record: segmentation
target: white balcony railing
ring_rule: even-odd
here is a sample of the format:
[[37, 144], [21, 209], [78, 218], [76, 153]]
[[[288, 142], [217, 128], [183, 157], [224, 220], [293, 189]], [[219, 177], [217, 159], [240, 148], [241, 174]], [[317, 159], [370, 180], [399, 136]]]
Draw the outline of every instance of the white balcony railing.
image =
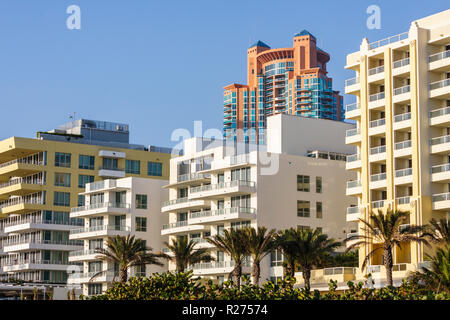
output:
[[374, 120], [369, 122], [369, 127], [372, 128], [385, 125], [385, 118], [381, 118], [381, 119]]
[[355, 103], [351, 104], [345, 106], [345, 111], [348, 112], [359, 109], [361, 108], [360, 103]]
[[393, 67], [394, 69], [402, 67], [410, 64], [410, 58], [403, 58], [405, 59], [398, 60], [393, 62]]
[[369, 45], [369, 49], [374, 49], [383, 46], [400, 41], [408, 38], [408, 32], [404, 32], [406, 33], [403, 33], [396, 35], [370, 43]]
[[102, 208], [120, 208], [129, 209], [131, 204], [127, 203], [118, 203], [112, 202], [108, 203], [106, 202], [104, 203], [100, 203], [83, 206], [71, 208], [71, 212], [76, 212], [85, 211]]
[[448, 86], [450, 86], [450, 79], [445, 79], [443, 80], [437, 81], [429, 84], [429, 90], [433, 90], [441, 88]]
[[399, 122], [411, 119], [411, 114], [412, 113], [409, 112], [405, 113], [394, 116], [394, 122]]
[[435, 110], [429, 112], [429, 117], [432, 118], [441, 116], [448, 115], [450, 114], [450, 107], [447, 107], [443, 108]]
[[379, 67], [372, 68], [368, 70], [368, 74], [369, 76], [384, 72], [384, 66], [377, 66]]
[[100, 231], [126, 231], [130, 232], [130, 228], [125, 226], [115, 225], [101, 225], [97, 226], [93, 226], [86, 228], [79, 228], [70, 230], [70, 234], [75, 234], [91, 232]]
[[359, 81], [359, 77], [355, 77], [355, 78], [348, 79], [345, 81], [345, 85], [346, 87], [359, 83], [360, 79]]
[[412, 168], [407, 168], [403, 169], [397, 170], [395, 172], [395, 177], [401, 177], [408, 176], [412, 175]]
[[252, 214], [256, 212], [256, 209], [252, 208], [244, 207], [233, 207], [229, 208], [225, 208], [216, 210], [212, 210], [193, 212], [190, 215], [190, 219], [197, 218], [215, 216], [237, 213], [245, 213]]
[[450, 199], [450, 192], [448, 192], [446, 193], [436, 194], [432, 196], [432, 202], [449, 201]]
[[356, 128], [352, 129], [346, 130], [346, 137], [349, 137], [357, 135], [361, 133], [360, 128]]
[[226, 188], [234, 187], [238, 186], [253, 187], [255, 186], [255, 182], [250, 181], [238, 180], [233, 180], [235, 181], [225, 182], [214, 184], [205, 185], [197, 187], [191, 188], [190, 191], [191, 194], [201, 192], [207, 191], [218, 190]]
[[450, 142], [450, 135], [445, 135], [447, 136], [443, 136], [430, 139], [430, 145], [437, 145], [441, 144], [448, 143]]
[[401, 94], [410, 92], [410, 85], [407, 85], [402, 87], [396, 88], [393, 90], [393, 95], [399, 95]]
[[377, 173], [379, 174], [374, 174], [370, 176], [370, 181], [373, 182], [379, 181], [386, 180], [386, 173]]
[[396, 199], [398, 205], [410, 204], [410, 196], [403, 196], [405, 197], [400, 197]]
[[370, 154], [372, 155], [384, 153], [386, 152], [386, 145], [382, 145], [380, 146], [371, 148], [370, 150]]
[[375, 94], [369, 95], [369, 102], [371, 102], [383, 99], [385, 98], [385, 92], [379, 92], [381, 93], [377, 93]]
[[188, 221], [186, 219], [185, 221], [181, 221], [174, 223], [164, 224], [162, 227], [163, 230], [176, 228], [183, 227], [184, 227], [188, 225]]
[[446, 58], [450, 57], [450, 50], [448, 50], [446, 51], [434, 54], [429, 56], [428, 59], [429, 62], [434, 62], [440, 60], [442, 60]]
[[179, 198], [163, 202], [163, 205], [161, 206], [165, 207], [171, 205], [179, 204], [188, 202], [189, 200], [189, 198], [187, 197], [182, 197], [184, 198]]
[[411, 140], [407, 140], [399, 142], [398, 142], [394, 144], [394, 149], [397, 150], [403, 149], [411, 147]]
[[433, 166], [431, 168], [431, 172], [432, 174], [435, 173], [449, 172], [450, 170], [450, 163], [445, 164]]

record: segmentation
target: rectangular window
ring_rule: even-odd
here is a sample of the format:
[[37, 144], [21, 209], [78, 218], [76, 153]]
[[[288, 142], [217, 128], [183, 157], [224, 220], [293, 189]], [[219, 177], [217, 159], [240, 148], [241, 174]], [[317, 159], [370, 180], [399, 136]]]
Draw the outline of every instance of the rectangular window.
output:
[[310, 228], [309, 226], [297, 225], [297, 230], [301, 231], [305, 231], [310, 229]]
[[297, 190], [300, 191], [309, 192], [310, 188], [310, 177], [308, 176], [301, 175], [297, 175]]
[[108, 170], [117, 170], [118, 168], [118, 159], [114, 158], [103, 158], [102, 163], [102, 168]]
[[57, 206], [65, 206], [70, 207], [70, 193], [62, 192], [54, 192], [54, 205]]
[[316, 218], [321, 219], [322, 219], [322, 202], [316, 202]]
[[71, 166], [71, 154], [69, 153], [64, 153], [56, 152], [55, 155], [55, 166], [60, 167], [67, 167], [67, 168]]
[[271, 267], [276, 266], [282, 266], [283, 260], [283, 258], [281, 250], [274, 250], [276, 251], [272, 251], [270, 255]]
[[94, 170], [95, 161], [95, 157], [94, 156], [84, 155], [79, 155], [79, 169], [83, 169]]
[[92, 239], [94, 240], [89, 240], [89, 249], [91, 250], [99, 248], [103, 248], [103, 239]]
[[140, 161], [138, 160], [125, 160], [125, 172], [131, 174], [140, 174]]
[[316, 177], [316, 193], [322, 193], [322, 177]]
[[136, 194], [136, 209], [147, 209], [147, 195], [143, 194]]
[[98, 295], [102, 294], [102, 285], [101, 283], [99, 284], [88, 284], [88, 295]]
[[85, 195], [78, 195], [78, 206], [85, 206]]
[[136, 225], [136, 231], [145, 232], [147, 231], [147, 218], [145, 217], [136, 217], [136, 221], [135, 219]]
[[297, 216], [300, 217], [310, 217], [310, 201], [297, 200]]
[[94, 176], [86, 175], [79, 175], [78, 178], [78, 187], [83, 188], [85, 188], [86, 183], [89, 183], [94, 182]]
[[71, 177], [70, 173], [55, 173], [55, 178], [54, 185], [57, 186], [70, 187], [70, 177]]
[[151, 176], [162, 176], [162, 163], [156, 162], [148, 162], [148, 175]]
[[250, 181], [251, 176], [250, 173], [250, 167], [248, 167], [246, 168], [236, 169], [231, 171], [231, 180], [234, 181], [238, 180], [241, 181]]

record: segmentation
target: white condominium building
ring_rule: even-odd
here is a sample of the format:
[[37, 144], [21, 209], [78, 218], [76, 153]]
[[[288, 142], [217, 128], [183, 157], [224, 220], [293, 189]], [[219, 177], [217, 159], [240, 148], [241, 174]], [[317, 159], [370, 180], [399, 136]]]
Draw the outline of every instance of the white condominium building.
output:
[[[133, 177], [129, 177], [116, 180], [112, 179], [86, 184], [86, 191], [80, 194], [85, 197], [85, 206], [72, 208], [70, 215], [74, 218], [84, 218], [84, 228], [70, 230], [70, 240], [80, 240], [84, 242], [82, 250], [70, 252], [69, 261], [74, 264], [79, 263], [79, 271], [69, 275], [68, 282], [69, 287], [82, 285], [82, 294], [87, 295], [94, 295], [103, 293], [110, 285], [114, 279], [118, 282], [118, 266], [98, 259], [99, 254], [94, 252], [96, 248], [104, 248], [108, 237], [133, 235], [146, 241], [147, 246], [151, 247], [155, 253], [161, 251], [163, 242], [167, 241], [166, 237], [161, 237], [160, 231], [163, 223], [167, 222], [167, 217], [161, 214], [160, 208], [161, 202], [167, 199], [167, 191], [162, 188], [168, 181]], [[129, 276], [137, 275], [148, 276], [155, 272], [163, 272], [166, 268], [151, 265], [145, 267], [129, 269]], [[91, 278], [100, 271], [105, 271], [99, 276]], [[73, 265], [73, 271], [77, 271]]]
[[[228, 141], [193, 138], [184, 141], [184, 155], [170, 160], [170, 168], [169, 201], [164, 203], [161, 211], [169, 216], [169, 223], [162, 228], [161, 234], [170, 238], [187, 237], [197, 242], [197, 248], [209, 248], [216, 261], [209, 263], [202, 263], [189, 266], [196, 275], [221, 282], [232, 270], [234, 265], [230, 258], [206, 242], [205, 238], [219, 234], [225, 229], [238, 228], [245, 226], [274, 228], [278, 230], [290, 228], [321, 228], [323, 232], [338, 240], [344, 240], [347, 234], [357, 230], [356, 224], [346, 222], [346, 210], [357, 202], [345, 195], [346, 181], [356, 177], [356, 174], [345, 170], [346, 155], [354, 153], [354, 147], [345, 145], [344, 138], [345, 130], [353, 128], [352, 124], [328, 120], [307, 118], [280, 114], [268, 117], [267, 146], [258, 146]], [[282, 276], [282, 255], [276, 252], [262, 260], [261, 281]], [[249, 258], [243, 269], [244, 274], [251, 273]], [[169, 271], [176, 267], [169, 262]]]

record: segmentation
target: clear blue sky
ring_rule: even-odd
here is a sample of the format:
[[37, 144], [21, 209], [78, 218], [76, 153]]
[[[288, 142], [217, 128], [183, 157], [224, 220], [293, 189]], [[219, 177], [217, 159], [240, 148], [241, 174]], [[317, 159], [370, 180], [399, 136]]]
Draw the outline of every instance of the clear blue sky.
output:
[[[77, 117], [129, 123], [131, 127], [131, 139], [133, 143], [173, 146], [169, 136], [175, 128], [188, 128], [192, 133], [194, 120], [203, 120], [204, 128], [222, 128], [222, 87], [233, 82], [244, 83], [246, 75], [246, 52], [248, 45], [260, 39], [274, 48], [292, 46], [292, 35], [306, 28], [317, 37], [319, 46], [330, 53], [329, 74], [334, 80], [334, 88], [342, 92], [345, 79], [352, 76], [352, 72], [344, 69], [346, 54], [357, 51], [363, 37], [367, 37], [371, 42], [409, 30], [410, 21], [450, 8], [448, 0], [416, 1], [340, 1], [336, 0], [308, 1], [253, 1], [248, 0], [164, 1], [136, 0], [131, 1], [81, 0], [1, 0], [0, 5], [0, 78], [0, 140], [12, 136], [34, 137], [38, 130], [48, 130], [68, 121], [68, 115], [76, 111]], [[81, 30], [67, 30], [66, 25], [66, 9], [71, 3], [81, 7]], [[373, 3], [381, 7], [381, 30], [369, 30], [366, 26], [366, 8]], [[345, 96], [344, 104], [353, 102], [352, 98]]]

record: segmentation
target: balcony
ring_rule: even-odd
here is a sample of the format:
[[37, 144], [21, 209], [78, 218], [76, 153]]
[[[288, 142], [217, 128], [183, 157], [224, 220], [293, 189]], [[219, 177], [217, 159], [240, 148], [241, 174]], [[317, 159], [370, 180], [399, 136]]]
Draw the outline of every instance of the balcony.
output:
[[98, 176], [106, 178], [124, 178], [125, 176], [125, 169], [121, 168], [106, 167], [102, 166], [98, 168]]
[[33, 270], [43, 270], [62, 271], [66, 271], [68, 267], [68, 263], [66, 262], [47, 260], [35, 259], [37, 260], [21, 260], [17, 262], [13, 261], [2, 264], [2, 268], [3, 272], [15, 272]]
[[438, 81], [429, 84], [429, 96], [430, 98], [449, 99], [450, 97], [450, 79], [446, 79]]
[[370, 147], [369, 158], [369, 162], [378, 162], [385, 161], [386, 159], [386, 145], [383, 145], [371, 148]]
[[361, 108], [360, 103], [354, 103], [345, 106], [345, 115], [346, 119], [353, 119], [361, 116]]
[[96, 258], [100, 254], [96, 253], [96, 249], [91, 249], [89, 250], [81, 250], [73, 251], [69, 252], [69, 262], [79, 262], [86, 261], [97, 260]]
[[53, 240], [31, 239], [9, 239], [4, 243], [4, 247], [3, 249], [5, 253], [12, 252], [16, 252], [36, 250], [45, 250], [64, 251], [68, 251], [79, 250], [83, 245], [83, 241], [75, 240]]
[[360, 208], [357, 206], [353, 206], [355, 207], [348, 207], [347, 209], [346, 220], [347, 222], [351, 222], [358, 221], [360, 216]]
[[108, 213], [115, 214], [127, 214], [130, 210], [130, 203], [98, 203], [96, 204], [87, 205], [85, 206], [75, 207], [71, 209], [70, 218], [82, 217], [94, 216], [103, 215]]
[[216, 210], [206, 211], [194, 212], [190, 214], [189, 225], [200, 224], [214, 224], [225, 221], [230, 222], [243, 221], [252, 220], [256, 219], [256, 211], [254, 208], [240, 207], [233, 207], [229, 208], [225, 208]]
[[412, 152], [412, 144], [411, 140], [406, 140], [404, 141], [398, 142], [394, 144], [394, 157], [407, 157], [411, 156]]
[[350, 94], [355, 93], [360, 90], [360, 81], [359, 77], [354, 77], [356, 78], [352, 78], [345, 81], [345, 92], [346, 94]]
[[47, 230], [64, 231], [68, 231], [81, 225], [79, 222], [71, 221], [44, 220], [41, 216], [38, 218], [29, 218], [17, 220], [6, 224], [4, 230], [7, 233], [17, 233], [30, 231], [35, 230]]
[[243, 195], [256, 192], [256, 186], [255, 182], [249, 181], [236, 180], [228, 182], [224, 182], [216, 184], [205, 185], [197, 187], [191, 188], [189, 196], [190, 199], [208, 199], [223, 198], [224, 195], [230, 196], [239, 195]]
[[175, 223], [172, 223], [166, 224], [162, 226], [161, 235], [172, 235], [190, 233], [197, 233], [202, 231], [206, 231], [209, 229], [205, 227], [207, 226], [199, 225], [191, 225], [188, 220], [184, 220], [186, 221], [179, 221]]
[[191, 238], [192, 241], [196, 244], [195, 247], [197, 249], [208, 249], [215, 248], [215, 246], [207, 241], [207, 239], [203, 238]]
[[45, 183], [44, 179], [43, 179], [41, 174], [37, 174], [41, 176], [40, 178], [35, 178], [32, 176], [28, 178], [27, 177], [23, 178], [16, 178], [9, 181], [5, 183], [0, 183], [0, 196], [3, 198], [7, 198], [12, 195], [23, 196], [27, 194], [34, 193], [39, 192], [37, 191], [42, 191], [43, 187], [42, 187]]
[[445, 193], [437, 194], [436, 194], [432, 196], [432, 210], [443, 210], [445, 211], [450, 210], [450, 192]]
[[431, 55], [428, 58], [428, 70], [444, 72], [449, 72], [450, 70], [450, 50], [449, 50]]
[[409, 112], [401, 114], [399, 114], [394, 116], [394, 120], [393, 127], [394, 130], [399, 130], [406, 129], [411, 127], [411, 113]]
[[392, 74], [393, 76], [397, 76], [411, 72], [410, 71], [410, 59], [408, 58], [404, 58], [404, 59], [393, 61], [393, 65]]
[[111, 189], [116, 188], [116, 180], [112, 179], [109, 179], [105, 180], [89, 183], [86, 184], [85, 191], [84, 193], [98, 192], [98, 191]]
[[372, 76], [379, 74], [384, 72], [384, 64], [383, 66], [379, 66], [374, 68], [369, 69], [368, 71], [368, 75], [369, 77]]
[[170, 184], [166, 186], [165, 187], [165, 188], [176, 187], [186, 186], [191, 184], [194, 183], [205, 183], [210, 181], [210, 174], [200, 173], [189, 173], [185, 174], [179, 175], [178, 174], [176, 182]]
[[369, 95], [369, 99], [368, 106], [369, 109], [374, 109], [379, 108], [385, 105], [385, 92], [381, 92], [377, 93]]
[[355, 180], [351, 181], [349, 181], [347, 182], [346, 195], [358, 195], [362, 193], [362, 188], [361, 181]]
[[0, 177], [5, 175], [9, 177], [13, 176], [14, 177], [21, 177], [41, 172], [43, 171], [44, 161], [36, 159], [32, 157], [23, 158], [14, 160], [0, 164]]
[[37, 193], [35, 194], [28, 195], [21, 197], [16, 197], [0, 202], [0, 213], [3, 214], [12, 214], [10, 213], [18, 214], [35, 211], [44, 210], [44, 200], [41, 193]]
[[396, 202], [398, 206], [407, 206], [409, 210], [410, 206], [411, 200], [411, 197], [409, 196], [403, 196], [405, 197], [400, 197], [396, 198]]
[[346, 138], [345, 143], [348, 144], [352, 144], [361, 142], [361, 133], [360, 128], [353, 128], [355, 129], [350, 129], [346, 131]]
[[[357, 268], [351, 267], [332, 267], [334, 268], [315, 269], [311, 270], [311, 275], [310, 279], [311, 289], [316, 289], [320, 291], [324, 291], [328, 290], [328, 285], [330, 282], [330, 280], [337, 281], [338, 285], [338, 290], [341, 285], [345, 285], [349, 281], [351, 281], [356, 279]], [[304, 286], [304, 280], [302, 272], [296, 272], [295, 275], [296, 281], [296, 285], [299, 285], [300, 287]]]
[[233, 156], [227, 156], [221, 159], [216, 160], [212, 161], [210, 169], [202, 170], [203, 173], [209, 173], [213, 172], [222, 171], [226, 169], [231, 169], [248, 166], [252, 166], [257, 164], [257, 152], [251, 152], [249, 153], [241, 154]]
[[[405, 263], [400, 263], [398, 264], [394, 264], [392, 269], [393, 273], [394, 285], [396, 286], [400, 285], [402, 280], [406, 278], [411, 272], [416, 270], [413, 264]], [[384, 265], [371, 265], [366, 267], [366, 272], [367, 274], [371, 273], [376, 287], [385, 286], [386, 276], [386, 271]]]
[[95, 275], [99, 273], [99, 270], [98, 272], [80, 273], [73, 273], [69, 275], [67, 283], [73, 285], [73, 284], [94, 283], [101, 283], [106, 282], [110, 283], [115, 280], [118, 280], [118, 272], [110, 271], [106, 271], [103, 273], [99, 275], [94, 278], [91, 278]]
[[185, 198], [179, 198], [167, 201], [164, 202], [161, 209], [161, 212], [165, 213], [166, 212], [175, 212], [182, 211], [187, 209], [191, 209], [192, 210], [204, 208], [206, 206], [210, 206], [203, 200], [192, 200], [187, 197], [183, 197]]
[[450, 182], [450, 162], [446, 164], [438, 165], [431, 167], [431, 178], [432, 182], [437, 182], [446, 183]]
[[381, 118], [381, 119], [374, 120], [369, 122], [369, 128], [368, 132], [370, 136], [384, 135], [386, 131], [385, 120], [385, 118]]
[[392, 103], [397, 103], [404, 102], [410, 100], [410, 85], [406, 85], [398, 88], [394, 88], [393, 91]]
[[370, 181], [369, 185], [370, 189], [376, 189], [385, 188], [387, 184], [386, 179], [386, 173], [384, 172], [385, 173], [380, 173], [371, 175], [370, 177]]
[[404, 32], [406, 33], [403, 33], [393, 36], [380, 40], [373, 42], [369, 44], [369, 49], [371, 50], [382, 47], [383, 46], [398, 42], [402, 40], [407, 40], [409, 35], [408, 32]]
[[450, 126], [450, 107], [446, 107], [439, 109], [433, 110], [429, 112], [429, 121], [431, 126], [439, 126], [446, 127]]
[[[200, 263], [192, 265], [187, 268], [189, 270], [193, 270], [194, 276], [213, 275], [221, 275], [225, 274], [227, 275], [233, 270], [235, 265], [234, 261], [216, 261], [214, 262], [204, 263]], [[245, 261], [242, 265], [242, 273], [251, 273], [251, 263]]]
[[412, 168], [407, 168], [403, 169], [397, 170], [395, 172], [394, 185], [411, 184], [412, 182]]
[[69, 240], [84, 239], [96, 238], [103, 237], [126, 236], [131, 232], [129, 227], [117, 225], [102, 225], [98, 226], [93, 226], [86, 228], [79, 228], [70, 230]]
[[450, 135], [446, 135], [446, 136], [437, 137], [430, 140], [431, 152], [433, 154], [447, 154], [450, 150]]
[[371, 202], [371, 205], [373, 209], [379, 209], [384, 207], [384, 200], [379, 200]]
[[361, 156], [358, 154], [353, 154], [355, 155], [350, 155], [346, 157], [346, 170], [361, 168], [362, 165], [361, 160]]

